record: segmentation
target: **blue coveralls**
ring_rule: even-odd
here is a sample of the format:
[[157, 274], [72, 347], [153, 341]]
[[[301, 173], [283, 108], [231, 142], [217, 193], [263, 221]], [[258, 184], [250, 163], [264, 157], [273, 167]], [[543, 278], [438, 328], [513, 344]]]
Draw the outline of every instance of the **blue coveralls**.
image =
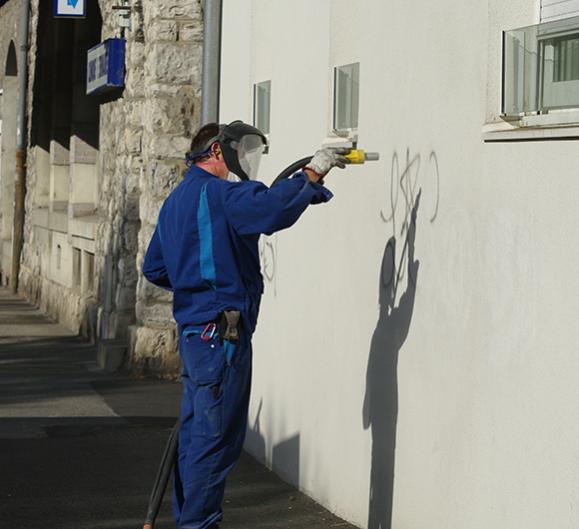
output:
[[[193, 165], [182, 181], [164, 202], [159, 215], [157, 226], [145, 256], [143, 273], [150, 282], [174, 292], [173, 313], [178, 325], [182, 373], [183, 393], [180, 416], [179, 449], [175, 471], [174, 516], [178, 529], [213, 529], [223, 516], [221, 507], [227, 475], [239, 458], [245, 436], [250, 392], [252, 355], [251, 338], [256, 325], [263, 287], [258, 248], [259, 234], [270, 234], [293, 225], [309, 205], [328, 201], [333, 195], [323, 186], [311, 183], [302, 171], [270, 188], [259, 182], [230, 182], [214, 176]], [[206, 323], [216, 321], [223, 310], [240, 310], [242, 324], [240, 340], [235, 346], [215, 338], [205, 342], [199, 335]]]

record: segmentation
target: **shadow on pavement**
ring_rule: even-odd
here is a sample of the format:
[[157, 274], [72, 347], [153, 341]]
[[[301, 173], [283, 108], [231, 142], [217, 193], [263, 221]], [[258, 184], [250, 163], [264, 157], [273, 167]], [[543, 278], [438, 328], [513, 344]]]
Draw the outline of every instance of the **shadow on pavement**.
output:
[[[134, 379], [122, 374], [107, 374], [96, 370], [96, 348], [51, 322], [22, 301], [11, 297], [0, 289], [0, 470], [0, 509], [1, 525], [15, 529], [140, 529], [144, 521], [150, 493], [167, 439], [178, 414], [181, 387], [173, 382], [145, 379]], [[296, 490], [247, 454], [243, 454], [241, 460], [229, 478], [225, 501], [225, 519], [221, 529], [320, 529], [330, 527], [351, 527]], [[299, 434], [274, 449], [275, 459], [295, 462], [294, 469], [287, 478], [299, 482]], [[166, 493], [156, 529], [167, 529], [175, 527], [171, 518], [171, 493]]]

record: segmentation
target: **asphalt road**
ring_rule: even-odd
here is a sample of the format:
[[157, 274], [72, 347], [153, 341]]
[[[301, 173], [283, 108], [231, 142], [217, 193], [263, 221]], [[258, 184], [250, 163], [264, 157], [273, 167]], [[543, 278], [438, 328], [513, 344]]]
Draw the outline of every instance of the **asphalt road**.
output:
[[[150, 492], [165, 444], [177, 414], [180, 391], [179, 385], [172, 382], [131, 378], [127, 376], [106, 374], [98, 370], [94, 361], [96, 355], [94, 347], [73, 336], [63, 327], [47, 320], [38, 310], [0, 289], [0, 529], [142, 529]], [[332, 527], [353, 528], [283, 482], [274, 474], [245, 454], [230, 478], [226, 495], [224, 529], [260, 528], [285, 529], [303, 528], [316, 529]], [[169, 491], [166, 495], [156, 529], [168, 529], [173, 527]]]

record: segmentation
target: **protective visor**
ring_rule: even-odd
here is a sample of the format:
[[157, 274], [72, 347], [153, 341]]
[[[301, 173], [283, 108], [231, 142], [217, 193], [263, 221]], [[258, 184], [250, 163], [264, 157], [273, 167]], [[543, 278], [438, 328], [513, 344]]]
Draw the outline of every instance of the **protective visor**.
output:
[[267, 143], [266, 137], [257, 128], [239, 121], [234, 121], [221, 129], [218, 139], [221, 145], [224, 159], [230, 171], [237, 175], [241, 180], [255, 180], [257, 176], [260, 162], [264, 147]]
[[238, 157], [240, 167], [250, 180], [256, 180], [264, 148], [264, 144], [262, 139], [259, 135], [249, 134], [244, 136], [237, 142], [232, 142], [230, 146], [237, 151], [237, 159]]

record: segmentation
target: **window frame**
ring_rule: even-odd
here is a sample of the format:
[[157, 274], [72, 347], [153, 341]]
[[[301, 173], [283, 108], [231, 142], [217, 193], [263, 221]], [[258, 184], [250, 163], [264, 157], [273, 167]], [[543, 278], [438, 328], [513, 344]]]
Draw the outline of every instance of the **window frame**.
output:
[[[360, 90], [360, 61], [333, 66], [333, 76], [332, 113], [332, 125], [331, 129], [333, 134], [340, 137], [351, 137], [356, 135], [359, 127]], [[357, 80], [358, 86], [356, 92], [357, 100], [355, 103], [356, 108], [355, 125], [347, 127], [341, 128], [338, 127], [338, 113], [339, 109], [338, 92], [338, 73], [341, 69], [348, 67], [357, 67]], [[351, 88], [352, 96], [355, 91]], [[352, 101], [350, 101], [351, 107], [352, 105]]]
[[[272, 83], [271, 79], [253, 83], [253, 125], [257, 128], [262, 131], [265, 136], [269, 139], [269, 137], [271, 130], [271, 98], [272, 92], [271, 87]], [[259, 87], [263, 85], [268, 85], [268, 90], [267, 92], [268, 96], [267, 127], [267, 131], [260, 127], [259, 118], [260, 118], [259, 105]]]

